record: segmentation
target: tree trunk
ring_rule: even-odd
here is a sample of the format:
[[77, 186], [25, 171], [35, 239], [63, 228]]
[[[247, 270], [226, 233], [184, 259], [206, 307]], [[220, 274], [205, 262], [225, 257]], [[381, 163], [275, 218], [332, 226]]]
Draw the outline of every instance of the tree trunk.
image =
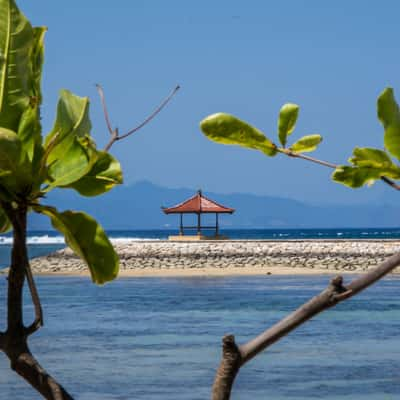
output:
[[[10, 361], [11, 368], [15, 371], [27, 381], [46, 399], [51, 400], [74, 400], [63, 387], [54, 380], [40, 365], [32, 355], [30, 351], [27, 343], [29, 335], [35, 332], [40, 325], [36, 323], [27, 328], [24, 324], [23, 317], [23, 292], [25, 276], [30, 274], [30, 269], [26, 241], [27, 208], [22, 205], [15, 209], [11, 204], [2, 204], [13, 226], [13, 244], [11, 262], [8, 277], [7, 322], [7, 328], [6, 332], [0, 333], [0, 349], [6, 354]], [[33, 285], [33, 290], [36, 294], [36, 289]]]

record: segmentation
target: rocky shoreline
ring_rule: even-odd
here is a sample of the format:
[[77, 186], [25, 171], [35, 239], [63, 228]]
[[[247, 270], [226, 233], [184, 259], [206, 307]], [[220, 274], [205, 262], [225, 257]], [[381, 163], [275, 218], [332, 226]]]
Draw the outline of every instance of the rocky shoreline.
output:
[[[294, 275], [298, 269], [332, 272], [342, 271], [353, 272], [361, 272], [372, 268], [387, 258], [400, 250], [400, 241], [390, 240], [324, 240], [256, 241], [231, 240], [227, 241], [174, 242], [166, 241], [133, 241], [114, 244], [120, 257], [120, 267], [121, 273], [132, 271], [144, 271], [150, 274], [153, 271], [214, 269], [223, 272], [247, 270], [263, 273], [267, 271], [279, 274], [280, 268], [293, 269]], [[47, 256], [36, 258], [31, 261], [32, 268], [35, 273], [46, 274], [60, 273], [71, 274], [79, 274], [87, 272], [87, 267], [67, 248], [53, 253]]]

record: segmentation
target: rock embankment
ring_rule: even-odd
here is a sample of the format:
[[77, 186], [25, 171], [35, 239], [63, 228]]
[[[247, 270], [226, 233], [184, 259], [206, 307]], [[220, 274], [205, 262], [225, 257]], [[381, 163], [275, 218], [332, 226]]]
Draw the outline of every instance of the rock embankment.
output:
[[[179, 242], [157, 241], [134, 241], [116, 244], [115, 246], [121, 260], [120, 267], [121, 271], [140, 270], [156, 270], [204, 268], [229, 269], [252, 268], [262, 271], [268, 268], [274, 268], [278, 274], [280, 268], [305, 268], [332, 271], [352, 271], [356, 272], [365, 271], [375, 266], [391, 255], [400, 251], [400, 241], [346, 240], [310, 240], [306, 241], [225, 241]], [[45, 273], [79, 273], [87, 270], [86, 266], [67, 248], [43, 257], [32, 260], [32, 267], [34, 272]]]

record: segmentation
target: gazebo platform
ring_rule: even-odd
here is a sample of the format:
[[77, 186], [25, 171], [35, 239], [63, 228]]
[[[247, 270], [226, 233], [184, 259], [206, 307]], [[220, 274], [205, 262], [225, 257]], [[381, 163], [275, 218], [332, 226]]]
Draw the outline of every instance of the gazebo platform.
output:
[[173, 241], [194, 241], [213, 240], [224, 240], [228, 239], [228, 237], [223, 235], [219, 235], [207, 236], [203, 235], [199, 234], [201, 235], [172, 235], [168, 237], [168, 240]]

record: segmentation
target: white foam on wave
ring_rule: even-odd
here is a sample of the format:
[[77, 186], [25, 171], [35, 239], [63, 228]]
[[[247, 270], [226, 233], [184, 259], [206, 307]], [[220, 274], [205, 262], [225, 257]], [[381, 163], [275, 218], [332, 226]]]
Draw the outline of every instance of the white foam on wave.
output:
[[[61, 244], [65, 244], [64, 237], [60, 236], [55, 236], [44, 235], [40, 236], [29, 236], [27, 239], [27, 245], [48, 245]], [[110, 238], [111, 242], [115, 244], [128, 244], [129, 242], [144, 241], [158, 241], [163, 239], [153, 238], [148, 238], [126, 237], [120, 237], [116, 238]], [[0, 236], [0, 245], [11, 245], [13, 242], [13, 238], [8, 236]]]

